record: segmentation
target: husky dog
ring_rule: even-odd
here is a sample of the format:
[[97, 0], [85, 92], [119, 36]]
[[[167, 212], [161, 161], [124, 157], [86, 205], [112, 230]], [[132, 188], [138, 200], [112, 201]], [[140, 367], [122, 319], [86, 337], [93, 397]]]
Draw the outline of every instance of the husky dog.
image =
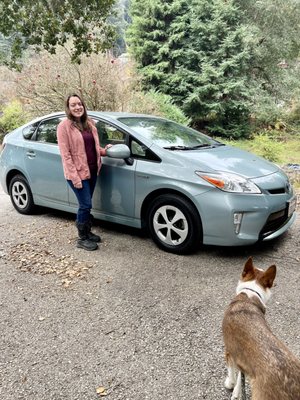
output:
[[248, 378], [251, 386], [252, 400], [300, 400], [300, 362], [291, 352], [271, 331], [265, 320], [266, 304], [271, 295], [270, 289], [273, 285], [276, 273], [276, 266], [272, 265], [265, 271], [255, 268], [251, 257], [247, 260], [236, 290], [236, 295], [225, 312], [222, 326], [226, 361], [228, 369], [228, 375], [225, 381], [225, 388], [233, 390], [231, 400], [240, 399], [242, 391], [241, 382], [242, 372]]

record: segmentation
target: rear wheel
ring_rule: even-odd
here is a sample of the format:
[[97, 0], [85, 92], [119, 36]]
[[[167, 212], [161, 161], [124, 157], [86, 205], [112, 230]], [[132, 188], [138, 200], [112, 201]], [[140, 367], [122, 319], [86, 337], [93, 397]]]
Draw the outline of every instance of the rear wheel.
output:
[[155, 199], [150, 206], [148, 214], [148, 227], [153, 241], [163, 250], [177, 254], [185, 254], [190, 252], [201, 244], [202, 236], [202, 228], [200, 219], [198, 214], [194, 207], [185, 199], [177, 195], [168, 194], [170, 195], [162, 195]]
[[24, 214], [32, 214], [35, 209], [35, 205], [33, 199], [32, 193], [29, 185], [26, 179], [23, 175], [17, 175], [12, 178], [9, 187], [9, 192], [12, 203], [14, 207], [19, 213]]

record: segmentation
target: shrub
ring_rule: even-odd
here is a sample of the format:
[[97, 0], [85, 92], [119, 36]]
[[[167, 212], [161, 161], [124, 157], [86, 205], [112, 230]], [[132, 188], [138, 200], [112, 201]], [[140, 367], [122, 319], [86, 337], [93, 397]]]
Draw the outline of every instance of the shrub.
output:
[[2, 108], [2, 115], [0, 118], [0, 141], [2, 142], [4, 135], [10, 131], [11, 131], [24, 124], [27, 120], [26, 115], [24, 112], [22, 104], [17, 100], [13, 100]]
[[147, 93], [139, 92], [132, 93], [131, 100], [129, 104], [129, 111], [133, 112], [137, 112], [147, 114], [151, 114], [164, 117], [187, 126], [190, 122], [190, 118], [186, 117], [182, 110], [173, 103], [172, 97], [153, 90], [148, 91]]
[[282, 120], [284, 113], [284, 108], [275, 103], [274, 99], [269, 96], [265, 94], [261, 94], [261, 95], [254, 99], [253, 100], [252, 122], [254, 126], [254, 128], [258, 129], [271, 127], [275, 125], [277, 121]]
[[300, 122], [300, 101], [294, 101], [292, 104], [290, 109], [287, 115], [287, 118], [290, 123], [298, 124], [299, 126]]
[[140, 78], [131, 62], [113, 58], [109, 55], [92, 55], [88, 57], [82, 57], [81, 65], [73, 64], [67, 49], [59, 48], [56, 54], [42, 53], [31, 60], [19, 75], [17, 82], [17, 90], [28, 111], [33, 116], [38, 116], [48, 113], [63, 110], [65, 98], [70, 94], [75, 93], [81, 94], [89, 110], [108, 111], [121, 111], [156, 114], [187, 124], [189, 121], [180, 109], [173, 104], [170, 97], [154, 91], [147, 93], [141, 92]]
[[[207, 124], [206, 128], [208, 133], [213, 136], [218, 136], [224, 138], [237, 140], [241, 139], [245, 139], [249, 138], [251, 133], [250, 126], [249, 122], [247, 118], [243, 118], [241, 117], [238, 123], [232, 122], [230, 124], [215, 120], [211, 126]], [[237, 118], [234, 119], [237, 120]]]
[[8, 68], [2, 65], [1, 67], [0, 65], [0, 90], [1, 94], [0, 103], [1, 104], [0, 109], [4, 105], [13, 100], [17, 98], [16, 91], [16, 77], [18, 74], [17, 72], [9, 70]]
[[272, 162], [281, 162], [282, 158], [282, 148], [281, 143], [277, 142], [273, 136], [272, 138], [267, 134], [259, 134], [254, 137], [254, 138], [251, 143], [251, 151], [252, 151], [258, 155], [259, 155]]
[[119, 62], [108, 55], [94, 55], [82, 57], [82, 61], [79, 65], [71, 62], [71, 58], [67, 49], [59, 48], [56, 54], [51, 54], [43, 52], [31, 59], [27, 66], [23, 69], [18, 78], [17, 90], [20, 97], [25, 104], [31, 115], [35, 116], [58, 111], [63, 110], [65, 98], [70, 94], [77, 93], [83, 97], [89, 110], [110, 111], [121, 111], [125, 109], [130, 93], [135, 85], [137, 79], [131, 75], [129, 65]]

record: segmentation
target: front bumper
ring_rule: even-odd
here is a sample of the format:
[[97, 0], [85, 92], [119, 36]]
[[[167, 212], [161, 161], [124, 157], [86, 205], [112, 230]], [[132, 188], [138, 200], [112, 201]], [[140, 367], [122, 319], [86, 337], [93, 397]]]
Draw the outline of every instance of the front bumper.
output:
[[272, 231], [270, 231], [266, 234], [261, 235], [260, 240], [265, 241], [271, 240], [277, 238], [289, 229], [295, 221], [296, 219], [296, 212], [294, 212], [289, 219], [284, 222], [281, 227], [279, 227], [276, 229]]
[[[203, 244], [211, 245], [230, 246], [238, 246], [249, 245], [261, 240], [265, 241], [273, 239], [281, 235], [290, 228], [296, 218], [296, 212], [292, 209], [289, 214], [289, 205], [293, 197], [293, 193], [287, 193], [276, 195], [261, 194], [257, 195], [225, 193], [218, 190], [214, 190], [202, 194], [196, 197], [198, 210], [202, 221], [203, 233]], [[234, 213], [242, 213], [242, 219], [238, 234], [234, 223]]]

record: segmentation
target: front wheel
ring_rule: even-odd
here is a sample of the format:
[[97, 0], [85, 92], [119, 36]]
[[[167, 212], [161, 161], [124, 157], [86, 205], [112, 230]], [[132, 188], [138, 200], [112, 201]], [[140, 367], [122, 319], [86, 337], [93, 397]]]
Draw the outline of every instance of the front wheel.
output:
[[9, 192], [12, 203], [14, 207], [19, 213], [24, 214], [31, 214], [34, 212], [35, 206], [32, 195], [31, 190], [28, 183], [26, 179], [23, 175], [15, 175], [12, 179], [9, 185]]
[[162, 195], [155, 199], [150, 206], [148, 214], [148, 225], [151, 237], [156, 244], [162, 249], [169, 252], [177, 254], [185, 254], [190, 252], [195, 249], [196, 246], [201, 244], [202, 236], [202, 228], [199, 216], [193, 205], [185, 199], [177, 195], [170, 195]]

